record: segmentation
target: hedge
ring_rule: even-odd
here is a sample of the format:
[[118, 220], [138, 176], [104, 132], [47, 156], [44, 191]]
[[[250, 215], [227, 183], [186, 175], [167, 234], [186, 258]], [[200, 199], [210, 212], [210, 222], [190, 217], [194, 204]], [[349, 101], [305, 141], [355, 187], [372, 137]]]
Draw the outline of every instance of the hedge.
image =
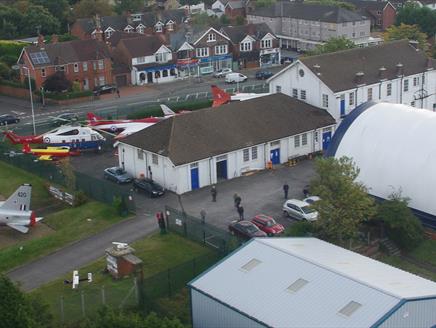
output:
[[[59, 93], [53, 93], [45, 92], [43, 97], [56, 100], [65, 100], [83, 97], [88, 97], [93, 95], [92, 91], [91, 90], [88, 90], [84, 91], [69, 92]], [[40, 95], [40, 92], [37, 93]]]

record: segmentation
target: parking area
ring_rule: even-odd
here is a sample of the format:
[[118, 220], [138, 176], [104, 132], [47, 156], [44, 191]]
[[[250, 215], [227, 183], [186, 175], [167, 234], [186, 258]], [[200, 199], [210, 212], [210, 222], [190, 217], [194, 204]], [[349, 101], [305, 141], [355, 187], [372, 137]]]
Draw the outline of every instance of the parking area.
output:
[[[314, 174], [314, 164], [312, 160], [307, 160], [299, 163], [295, 166], [291, 167], [280, 165], [271, 170], [260, 171], [250, 176], [245, 176], [221, 182], [217, 186], [217, 201], [213, 203], [209, 186], [184, 194], [180, 198], [175, 194], [169, 191], [163, 198], [151, 199], [142, 194], [134, 194], [131, 184], [122, 187], [131, 191], [137, 208], [137, 215], [153, 218], [156, 211], [163, 210], [165, 205], [181, 210], [183, 209], [192, 216], [200, 217], [200, 210], [205, 209], [207, 222], [223, 229], [227, 229], [229, 222], [238, 218], [237, 210], [234, 206], [233, 196], [236, 192], [241, 196], [244, 209], [244, 218], [250, 218], [258, 214], [265, 214], [273, 217], [281, 224], [288, 226], [295, 220], [284, 217], [282, 211], [284, 200], [283, 186], [285, 182], [290, 186], [288, 198], [303, 199], [302, 189], [310, 181]], [[118, 165], [118, 160], [113, 150], [98, 154], [90, 153], [73, 159], [73, 165], [81, 172], [103, 179], [103, 168]]]

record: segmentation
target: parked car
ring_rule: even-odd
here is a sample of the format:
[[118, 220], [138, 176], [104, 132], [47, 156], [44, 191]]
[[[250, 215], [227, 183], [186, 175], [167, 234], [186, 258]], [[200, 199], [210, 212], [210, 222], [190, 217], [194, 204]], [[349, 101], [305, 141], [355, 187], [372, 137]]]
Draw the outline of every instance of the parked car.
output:
[[294, 59], [291, 57], [285, 57], [287, 56], [281, 58], [281, 64], [283, 64], [281, 65], [288, 64], [292, 63]]
[[17, 117], [13, 115], [9, 114], [3, 114], [5, 115], [0, 115], [0, 125], [2, 126], [8, 124], [12, 124], [20, 122], [20, 119]]
[[233, 72], [231, 68], [225, 68], [221, 69], [217, 71], [213, 74], [214, 77], [219, 78], [226, 76], [228, 74]]
[[132, 181], [133, 177], [123, 169], [119, 167], [112, 167], [110, 168], [106, 168], [104, 171], [104, 178], [110, 180], [111, 180], [119, 184], [124, 183], [128, 183]]
[[303, 201], [295, 199], [291, 199], [286, 201], [283, 205], [283, 211], [285, 215], [292, 217], [298, 220], [316, 221], [318, 217], [318, 212], [309, 204]]
[[310, 196], [302, 200], [305, 202], [309, 204], [312, 204], [320, 200], [321, 198], [318, 196]]
[[117, 89], [118, 88], [114, 85], [104, 85], [96, 87], [93, 90], [93, 94], [99, 96], [97, 95], [109, 93], [114, 93]]
[[284, 229], [283, 225], [279, 224], [271, 217], [263, 214], [260, 214], [251, 219], [251, 221], [254, 224], [261, 230], [267, 234], [269, 236], [279, 235], [280, 234], [284, 232]]
[[247, 240], [252, 238], [255, 237], [265, 237], [268, 235], [267, 234], [259, 229], [256, 225], [249, 221], [241, 220], [243, 221], [233, 220], [229, 225], [229, 230], [231, 234], [236, 236]]
[[247, 80], [247, 76], [244, 75], [240, 73], [230, 73], [226, 75], [225, 76], [225, 82], [228, 83], [239, 83], [244, 82]]
[[264, 80], [269, 78], [274, 75], [271, 71], [266, 71], [260, 70], [262, 71], [257, 71], [255, 75], [255, 78], [259, 80]]
[[163, 187], [157, 183], [152, 180], [147, 178], [142, 178], [144, 179], [134, 179], [133, 182], [133, 186], [135, 191], [141, 191], [148, 195], [150, 197], [159, 197], [164, 195], [165, 191]]
[[54, 126], [59, 126], [72, 123], [78, 121], [78, 116], [76, 113], [72, 113], [68, 112], [69, 113], [64, 113], [52, 118], [51, 125]]

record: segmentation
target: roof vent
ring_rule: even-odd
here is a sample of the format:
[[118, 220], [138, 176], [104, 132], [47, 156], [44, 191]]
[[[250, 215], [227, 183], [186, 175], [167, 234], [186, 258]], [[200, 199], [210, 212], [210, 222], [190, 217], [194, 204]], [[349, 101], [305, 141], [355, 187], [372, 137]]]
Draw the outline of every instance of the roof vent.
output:
[[249, 272], [250, 271], [254, 268], [261, 263], [261, 261], [256, 259], [253, 259], [251, 260], [241, 267], [241, 270], [245, 272]]
[[396, 73], [398, 77], [402, 76], [403, 74], [404, 67], [402, 63], [398, 63], [396, 66]]
[[349, 317], [363, 305], [359, 303], [354, 301], [350, 301], [347, 305], [345, 305], [342, 309], [338, 311], [338, 313], [344, 316]]
[[364, 72], [360, 71], [355, 74], [355, 82], [358, 86], [359, 85], [363, 84]]
[[385, 80], [386, 78], [386, 68], [383, 66], [379, 68], [379, 76], [380, 80]]
[[318, 64], [314, 64], [313, 67], [316, 74], [316, 75], [320, 76], [318, 75], [321, 75], [320, 69], [320, 65]]
[[287, 288], [287, 291], [291, 293], [294, 293], [298, 291], [305, 286], [308, 282], [307, 280], [300, 278], [299, 278]]

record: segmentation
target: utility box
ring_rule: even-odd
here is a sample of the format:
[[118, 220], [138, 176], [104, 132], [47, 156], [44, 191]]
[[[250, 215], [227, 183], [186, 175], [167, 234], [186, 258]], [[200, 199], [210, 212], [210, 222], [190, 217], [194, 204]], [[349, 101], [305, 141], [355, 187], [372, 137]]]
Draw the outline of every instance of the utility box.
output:
[[142, 267], [142, 260], [137, 257], [133, 254], [135, 250], [131, 247], [126, 244], [120, 243], [115, 243], [112, 247], [105, 249], [107, 262], [106, 263], [106, 268], [111, 275], [116, 279], [119, 279], [125, 276], [141, 271]]

